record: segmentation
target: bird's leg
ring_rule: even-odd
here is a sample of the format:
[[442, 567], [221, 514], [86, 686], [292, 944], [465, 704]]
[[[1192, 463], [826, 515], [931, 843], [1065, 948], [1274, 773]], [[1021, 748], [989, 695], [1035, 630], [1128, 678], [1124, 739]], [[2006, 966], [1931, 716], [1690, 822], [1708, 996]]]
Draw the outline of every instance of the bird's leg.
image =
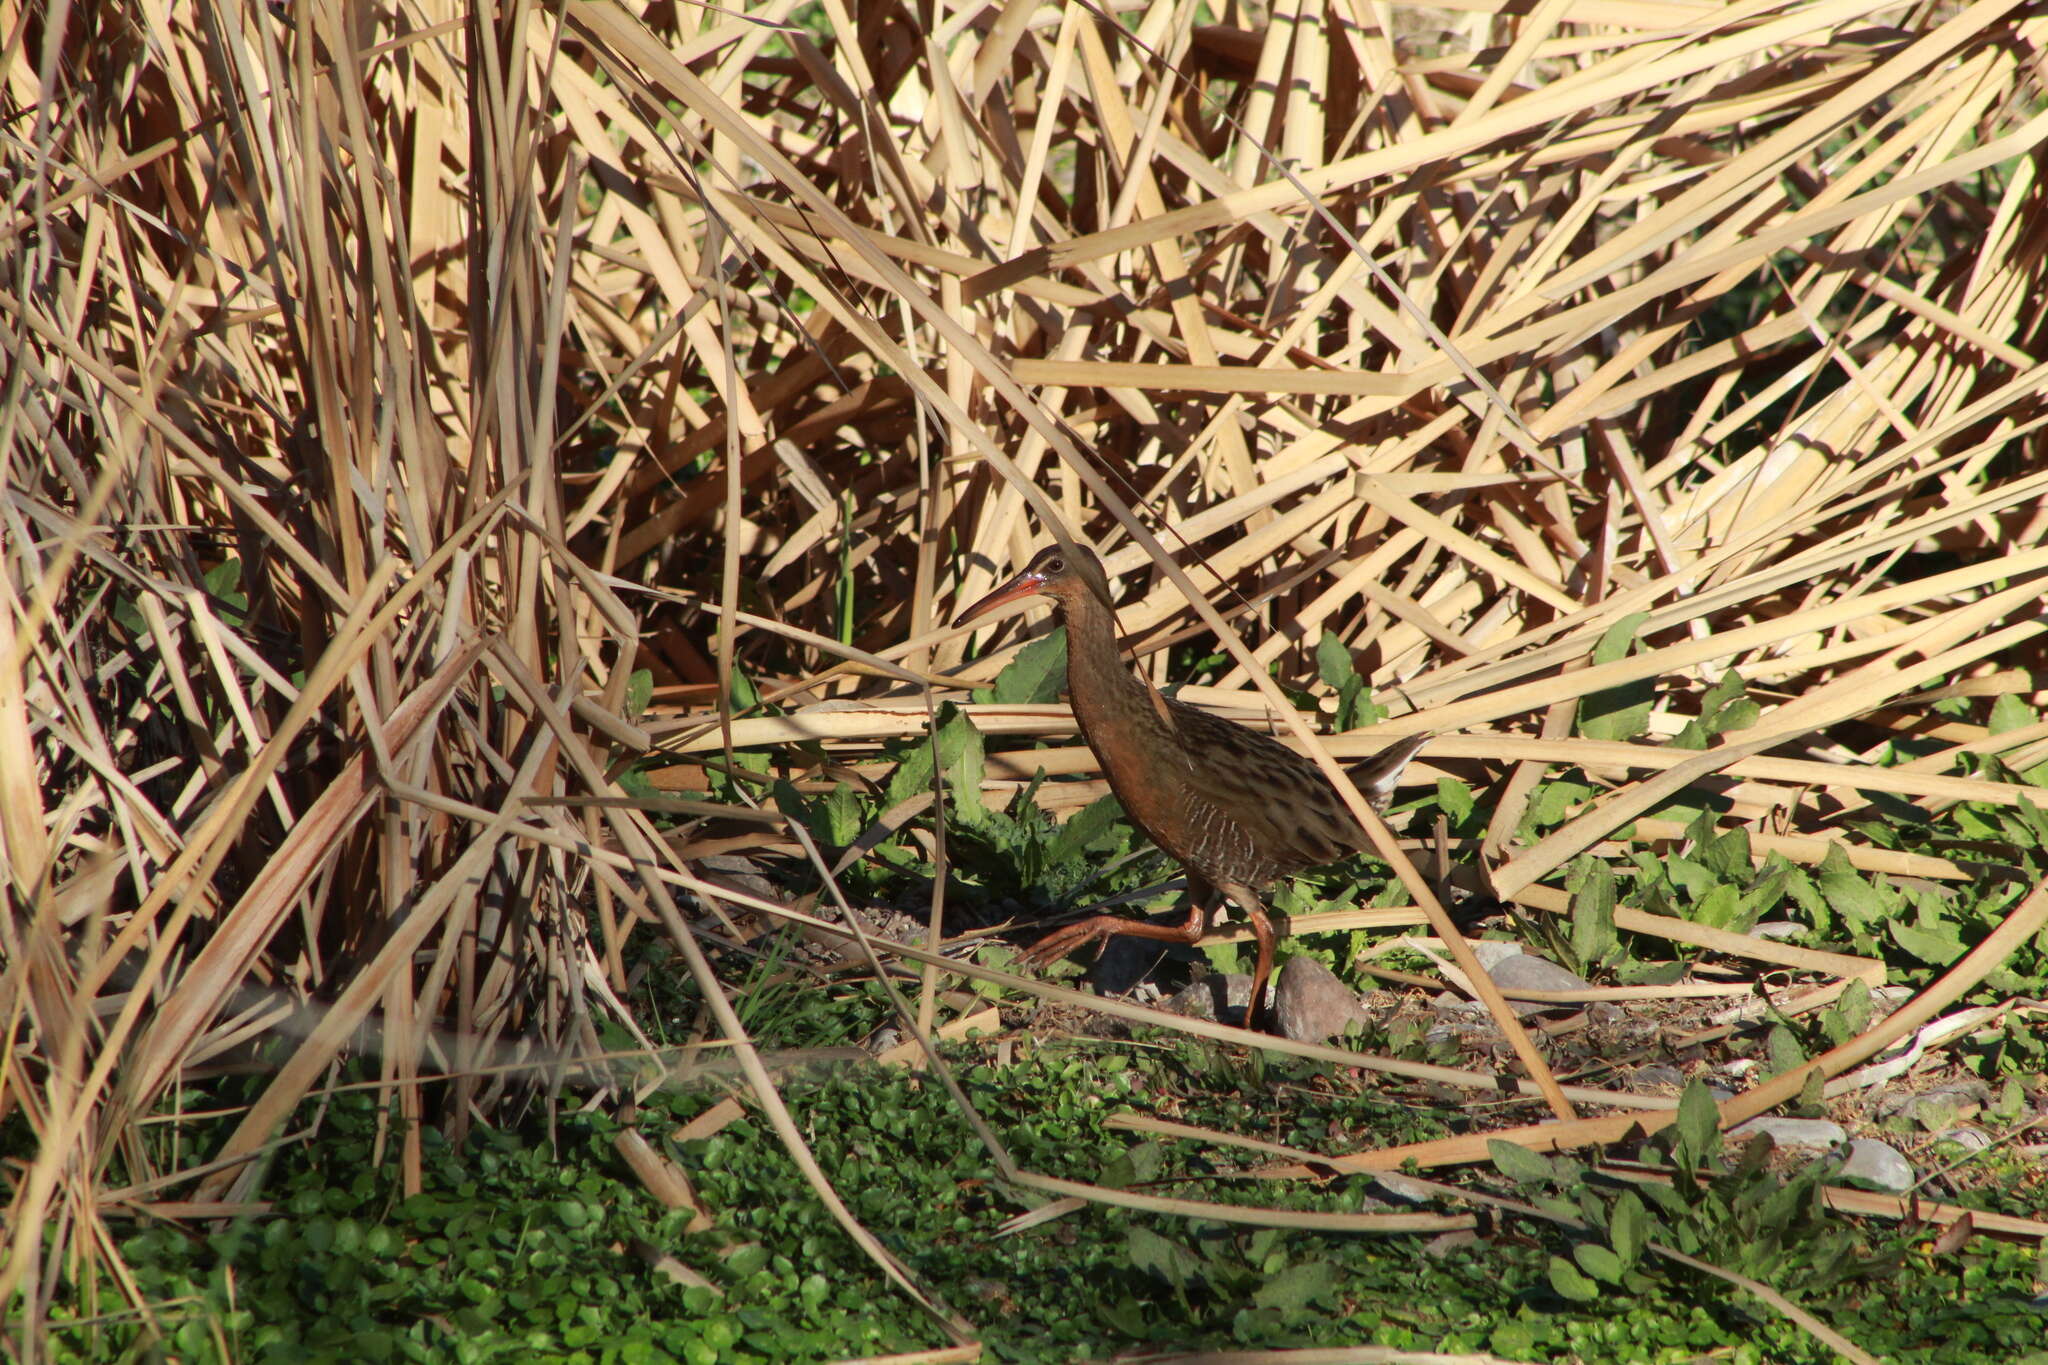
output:
[[1276, 935], [1261, 898], [1256, 891], [1241, 883], [1223, 883], [1218, 888], [1245, 911], [1257, 945], [1257, 958], [1243, 1024], [1246, 1029], [1256, 1028], [1266, 986], [1271, 974], [1274, 960]]
[[1195, 944], [1204, 934], [1207, 908], [1202, 897], [1193, 898], [1187, 921], [1183, 924], [1160, 925], [1108, 915], [1096, 915], [1054, 931], [1038, 941], [1023, 953], [1020, 960], [1029, 967], [1043, 967], [1087, 945], [1117, 936], [1136, 937], [1174, 943]]

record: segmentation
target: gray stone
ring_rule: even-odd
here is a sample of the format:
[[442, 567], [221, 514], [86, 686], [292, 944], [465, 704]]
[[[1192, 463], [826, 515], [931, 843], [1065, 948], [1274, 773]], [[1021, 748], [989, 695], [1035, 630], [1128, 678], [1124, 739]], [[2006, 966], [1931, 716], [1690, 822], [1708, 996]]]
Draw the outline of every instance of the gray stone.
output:
[[1741, 1123], [1728, 1131], [1728, 1136], [1739, 1143], [1761, 1133], [1769, 1134], [1777, 1146], [1819, 1149], [1832, 1149], [1847, 1140], [1847, 1133], [1841, 1125], [1830, 1121], [1793, 1118], [1765, 1115]]
[[1482, 939], [1469, 941], [1469, 946], [1478, 962], [1491, 974], [1500, 963], [1509, 958], [1524, 955], [1525, 951], [1520, 943], [1507, 940]]
[[1902, 1192], [1912, 1187], [1915, 1179], [1912, 1167], [1904, 1156], [1886, 1143], [1866, 1138], [1851, 1142], [1847, 1159], [1838, 1177], [1842, 1180], [1858, 1182], [1888, 1192]]
[[[1590, 983], [1548, 960], [1517, 951], [1478, 954], [1496, 986], [1504, 989], [1572, 991], [1590, 989]], [[1446, 992], [1435, 998], [1436, 1007], [1447, 1012], [1485, 1015], [1489, 1013], [1483, 1002]], [[1509, 1003], [1518, 1018], [1565, 1006], [1557, 1002], [1516, 1001], [1511, 999]], [[1510, 948], [1514, 945], [1474, 943], [1475, 954], [1480, 947]]]
[[1684, 1073], [1674, 1066], [1655, 1064], [1639, 1068], [1628, 1078], [1628, 1089], [1640, 1093], [1682, 1092], [1687, 1079]]
[[1221, 1018], [1229, 1023], [1241, 1020], [1252, 991], [1250, 974], [1233, 973], [1225, 974], [1212, 973], [1180, 990], [1163, 1004], [1164, 1009], [1190, 1017], [1214, 1021]]
[[1421, 1249], [1424, 1255], [1431, 1258], [1442, 1258], [1457, 1251], [1481, 1245], [1478, 1233], [1468, 1229], [1464, 1229], [1440, 1234], [1424, 1243]]
[[1297, 956], [1290, 959], [1279, 974], [1274, 996], [1274, 1019], [1279, 1035], [1297, 1042], [1319, 1042], [1342, 1035], [1350, 1022], [1364, 1022], [1368, 1016], [1360, 996], [1342, 983], [1328, 967], [1313, 957]]
[[1989, 1134], [1978, 1128], [1965, 1126], [1952, 1129], [1940, 1135], [1940, 1141], [1954, 1143], [1968, 1151], [1981, 1151], [1989, 1148], [1993, 1141]]

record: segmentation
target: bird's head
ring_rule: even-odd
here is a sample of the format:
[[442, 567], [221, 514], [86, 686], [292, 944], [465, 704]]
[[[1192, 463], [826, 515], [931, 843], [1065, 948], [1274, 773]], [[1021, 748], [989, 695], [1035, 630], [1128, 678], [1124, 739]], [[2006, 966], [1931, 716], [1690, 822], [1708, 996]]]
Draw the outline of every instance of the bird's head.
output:
[[1092, 597], [1106, 609], [1114, 610], [1107, 577], [1099, 559], [1086, 547], [1054, 544], [1039, 551], [1022, 571], [959, 614], [953, 623], [957, 627], [983, 615], [1001, 605], [1033, 595], [1049, 596], [1067, 608], [1086, 597]]

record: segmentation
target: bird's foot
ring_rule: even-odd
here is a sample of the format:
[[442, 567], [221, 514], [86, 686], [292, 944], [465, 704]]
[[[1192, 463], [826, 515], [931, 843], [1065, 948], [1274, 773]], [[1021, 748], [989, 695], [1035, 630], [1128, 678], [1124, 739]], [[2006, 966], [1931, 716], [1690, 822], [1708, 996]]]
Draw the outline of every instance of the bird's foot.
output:
[[1021, 964], [1032, 969], [1041, 969], [1092, 943], [1102, 942], [1128, 928], [1128, 922], [1109, 916], [1094, 916], [1053, 931], [1024, 950], [1019, 957]]

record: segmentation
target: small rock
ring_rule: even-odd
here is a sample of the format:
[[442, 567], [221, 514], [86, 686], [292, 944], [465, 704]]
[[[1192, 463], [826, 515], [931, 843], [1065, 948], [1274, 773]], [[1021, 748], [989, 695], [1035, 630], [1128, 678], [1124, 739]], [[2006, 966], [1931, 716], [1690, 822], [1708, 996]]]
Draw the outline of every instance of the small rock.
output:
[[1488, 969], [1496, 984], [1504, 988], [1555, 991], [1575, 991], [1591, 989], [1591, 983], [1574, 973], [1546, 959], [1519, 952], [1505, 957]]
[[1778, 1147], [1797, 1147], [1819, 1149], [1832, 1149], [1846, 1140], [1847, 1134], [1842, 1126], [1831, 1121], [1802, 1119], [1766, 1115], [1748, 1120], [1728, 1130], [1730, 1139], [1742, 1141], [1760, 1134], [1768, 1134]]
[[1368, 1016], [1360, 996], [1342, 983], [1320, 960], [1305, 955], [1291, 958], [1280, 973], [1274, 995], [1274, 1017], [1279, 1035], [1297, 1042], [1321, 1042], [1341, 1035], [1352, 1021], [1364, 1022]]
[[1184, 988], [1166, 1001], [1162, 1008], [1190, 1017], [1214, 1021], [1220, 1019], [1241, 1019], [1250, 999], [1251, 979], [1249, 974], [1236, 973], [1222, 974], [1212, 973]]
[[[1496, 985], [1504, 990], [1576, 991], [1591, 989], [1591, 983], [1549, 960], [1524, 953], [1518, 952], [1503, 956], [1487, 968]], [[1509, 1003], [1519, 1017], [1563, 1007], [1559, 1002], [1520, 1001], [1511, 999]]]
[[1682, 1091], [1686, 1083], [1686, 1075], [1676, 1067], [1659, 1064], [1640, 1067], [1628, 1079], [1628, 1088], [1639, 1093], [1662, 1093], [1668, 1091]]
[[1476, 1231], [1465, 1229], [1440, 1234], [1423, 1244], [1421, 1249], [1424, 1255], [1433, 1258], [1441, 1258], [1459, 1250], [1479, 1245], [1480, 1240]]
[[1905, 1157], [1886, 1143], [1866, 1138], [1851, 1142], [1847, 1159], [1837, 1178], [1844, 1180], [1856, 1181], [1880, 1190], [1901, 1193], [1914, 1185], [1913, 1169]]
[[1954, 1143], [1968, 1151], [1980, 1151], [1988, 1149], [1993, 1141], [1989, 1134], [1978, 1128], [1965, 1126], [1952, 1129], [1940, 1135], [1940, 1141]]
[[1520, 943], [1509, 940], [1470, 940], [1469, 945], [1475, 957], [1483, 968], [1493, 975], [1499, 963], [1510, 958], [1525, 955], [1525, 950]]

